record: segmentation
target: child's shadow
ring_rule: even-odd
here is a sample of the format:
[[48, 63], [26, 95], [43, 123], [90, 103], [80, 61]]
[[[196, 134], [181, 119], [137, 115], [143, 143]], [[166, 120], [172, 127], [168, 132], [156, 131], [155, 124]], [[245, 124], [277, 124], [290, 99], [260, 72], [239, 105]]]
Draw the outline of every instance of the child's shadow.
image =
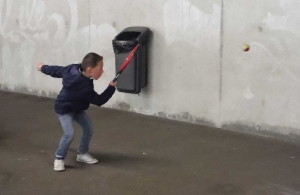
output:
[[[112, 166], [125, 165], [138, 163], [142, 163], [146, 161], [148, 160], [143, 156], [133, 155], [126, 154], [128, 155], [117, 153], [108, 153], [104, 152], [100, 153], [91, 153], [93, 152], [89, 153], [100, 162], [96, 163], [99, 165], [107, 165]], [[71, 149], [69, 149], [70, 153], [73, 153], [69, 155], [71, 156], [75, 156], [73, 157], [76, 158], [77, 150]], [[72, 164], [71, 166], [70, 164], [69, 168], [73, 168]], [[83, 164], [85, 163], [81, 163], [79, 164]]]
[[93, 154], [94, 157], [99, 160], [99, 164], [113, 166], [126, 165], [130, 165], [138, 163], [145, 163], [147, 160], [147, 158], [143, 156], [132, 155], [128, 155], [113, 153], [100, 153], [96, 154]]
[[[98, 163], [94, 165], [111, 167], [126, 168], [136, 168], [137, 166], [146, 167], [150, 166], [151, 167], [155, 166], [158, 167], [169, 167], [173, 165], [176, 166], [177, 162], [173, 162], [168, 159], [146, 154], [122, 154], [114, 152], [106, 152], [96, 153], [90, 152], [91, 156], [92, 156], [98, 160]], [[67, 168], [81, 168], [85, 167], [86, 164], [78, 162], [77, 161], [74, 167], [71, 163]], [[77, 152], [78, 151], [74, 149], [70, 149], [71, 155], [75, 157]]]

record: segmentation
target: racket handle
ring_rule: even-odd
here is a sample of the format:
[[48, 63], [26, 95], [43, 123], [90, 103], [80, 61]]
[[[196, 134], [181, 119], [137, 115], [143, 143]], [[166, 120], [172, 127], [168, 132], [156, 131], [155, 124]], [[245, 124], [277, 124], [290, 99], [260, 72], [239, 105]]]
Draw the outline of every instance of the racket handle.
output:
[[123, 71], [119, 71], [113, 80], [113, 82], [117, 82], [116, 81], [122, 72]]

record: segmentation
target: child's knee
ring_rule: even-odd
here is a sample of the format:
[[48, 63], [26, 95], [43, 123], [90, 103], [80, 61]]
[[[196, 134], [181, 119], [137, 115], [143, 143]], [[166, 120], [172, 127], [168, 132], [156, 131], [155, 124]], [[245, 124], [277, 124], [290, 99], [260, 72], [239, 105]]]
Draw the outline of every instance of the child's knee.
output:
[[86, 126], [85, 131], [87, 131], [89, 135], [93, 135], [93, 131], [94, 129], [92, 124], [90, 124]]
[[63, 135], [66, 141], [71, 142], [74, 138], [74, 133], [64, 133], [64, 135]]
[[88, 133], [91, 137], [93, 134], [93, 127], [91, 127], [90, 129], [89, 127]]

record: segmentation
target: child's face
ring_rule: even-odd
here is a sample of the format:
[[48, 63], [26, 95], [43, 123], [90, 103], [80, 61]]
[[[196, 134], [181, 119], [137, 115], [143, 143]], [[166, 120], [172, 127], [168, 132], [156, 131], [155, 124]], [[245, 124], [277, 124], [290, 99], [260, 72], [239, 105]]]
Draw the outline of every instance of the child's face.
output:
[[103, 60], [102, 60], [98, 62], [96, 67], [92, 68], [91, 69], [91, 75], [93, 79], [98, 80], [102, 75], [104, 71], [103, 70]]

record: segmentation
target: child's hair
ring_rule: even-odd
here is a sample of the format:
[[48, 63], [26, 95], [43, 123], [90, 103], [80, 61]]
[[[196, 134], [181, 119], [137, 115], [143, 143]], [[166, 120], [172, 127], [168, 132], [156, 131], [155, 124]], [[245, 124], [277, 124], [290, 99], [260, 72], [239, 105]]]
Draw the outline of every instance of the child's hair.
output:
[[95, 53], [91, 52], [92, 53], [89, 53], [83, 58], [82, 63], [82, 70], [84, 71], [89, 67], [93, 68], [96, 67], [98, 62], [104, 59], [103, 58], [103, 57]]

